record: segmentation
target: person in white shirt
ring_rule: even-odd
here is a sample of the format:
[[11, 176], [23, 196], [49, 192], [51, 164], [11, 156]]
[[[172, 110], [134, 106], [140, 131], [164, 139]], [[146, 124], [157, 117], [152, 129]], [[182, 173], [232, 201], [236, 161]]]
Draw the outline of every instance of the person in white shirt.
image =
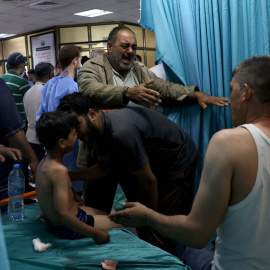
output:
[[36, 81], [35, 85], [28, 90], [24, 96], [23, 101], [25, 109], [27, 121], [28, 121], [28, 128], [26, 134], [27, 139], [36, 154], [39, 162], [45, 155], [45, 150], [39, 142], [36, 136], [36, 131], [35, 127], [36, 123], [36, 114], [40, 106], [41, 102], [41, 90], [48, 80], [52, 78], [53, 74], [53, 66], [49, 63], [42, 62], [36, 65], [35, 69], [35, 73]]

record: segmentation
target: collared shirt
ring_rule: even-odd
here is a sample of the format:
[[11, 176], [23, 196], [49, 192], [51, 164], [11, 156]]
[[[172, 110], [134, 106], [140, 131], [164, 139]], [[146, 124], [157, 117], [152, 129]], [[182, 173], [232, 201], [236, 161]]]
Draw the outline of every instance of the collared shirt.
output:
[[114, 85], [117, 86], [123, 86], [134, 87], [140, 84], [139, 83], [139, 82], [135, 75], [133, 71], [134, 69], [133, 65], [126, 75], [125, 78], [118, 73], [117, 71], [112, 68], [113, 73], [113, 77]]
[[[133, 71], [134, 70], [134, 66], [132, 65], [131, 69], [128, 72], [125, 77], [125, 78], [123, 77], [116, 71], [112, 68], [113, 73], [112, 71], [113, 76], [114, 86], [123, 86], [134, 87], [140, 84], [139, 83], [139, 82]], [[162, 114], [163, 114], [163, 107], [161, 106], [159, 106], [155, 108], [156, 111]], [[130, 101], [129, 104], [133, 104], [134, 103]]]
[[26, 117], [23, 102], [23, 98], [25, 94], [30, 88], [30, 86], [27, 80], [23, 79], [19, 74], [13, 71], [9, 71], [1, 77], [6, 83], [8, 86], [12, 94], [15, 101], [17, 107], [24, 121], [26, 120]]

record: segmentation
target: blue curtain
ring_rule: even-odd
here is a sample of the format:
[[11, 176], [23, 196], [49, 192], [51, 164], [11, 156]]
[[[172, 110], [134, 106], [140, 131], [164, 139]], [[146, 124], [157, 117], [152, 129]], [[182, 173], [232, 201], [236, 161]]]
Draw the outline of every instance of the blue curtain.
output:
[[[141, 0], [141, 26], [154, 32], [156, 39], [156, 64], [163, 63], [167, 75], [171, 81], [188, 85], [197, 85], [201, 91], [214, 96], [230, 96], [230, 84], [232, 71], [239, 62], [253, 55], [269, 54], [270, 20], [270, 0]], [[199, 105], [167, 107], [165, 113], [169, 118], [184, 128], [193, 138], [198, 148], [200, 153], [195, 182], [195, 192], [199, 184], [200, 175], [203, 167], [204, 157], [209, 141], [214, 133], [225, 128], [231, 128], [231, 116], [229, 107], [208, 106], [206, 110], [202, 110]]]

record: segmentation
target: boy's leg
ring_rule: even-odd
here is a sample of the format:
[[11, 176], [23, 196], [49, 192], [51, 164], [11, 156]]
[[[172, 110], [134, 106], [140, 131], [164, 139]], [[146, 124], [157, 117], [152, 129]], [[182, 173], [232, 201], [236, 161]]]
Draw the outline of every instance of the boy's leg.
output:
[[78, 207], [85, 211], [87, 215], [107, 215], [109, 214], [105, 212], [92, 207], [84, 206], [82, 206]]
[[95, 223], [94, 224], [94, 228], [97, 228], [102, 229], [107, 231], [108, 230], [115, 228], [126, 228], [119, 224], [117, 224], [109, 220], [108, 215], [93, 215]]
[[85, 211], [87, 215], [92, 215], [94, 218], [94, 227], [97, 228], [105, 230], [109, 230], [115, 228], [124, 228], [122, 225], [118, 224], [115, 223], [109, 220], [108, 215], [107, 213], [91, 207], [81, 206], [80, 208]]

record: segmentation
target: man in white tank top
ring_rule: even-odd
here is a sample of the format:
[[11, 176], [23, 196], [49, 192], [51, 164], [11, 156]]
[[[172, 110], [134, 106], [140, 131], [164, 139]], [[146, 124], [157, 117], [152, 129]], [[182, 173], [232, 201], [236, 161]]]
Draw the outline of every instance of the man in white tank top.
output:
[[[175, 240], [193, 248], [203, 249], [217, 231], [216, 246], [216, 251], [207, 256], [203, 263], [200, 256], [193, 256], [193, 250], [188, 254], [186, 262], [193, 269], [259, 269], [264, 270], [270, 268], [270, 258], [269, 254], [270, 246], [270, 149], [270, 56], [254, 56], [243, 61], [233, 70], [233, 78], [230, 85], [232, 90], [230, 100], [233, 126], [238, 128], [224, 130], [217, 132], [210, 141], [206, 155], [204, 167], [199, 188], [193, 204], [192, 210], [188, 216], [164, 216], [138, 203], [125, 203], [125, 210], [110, 215], [111, 220], [128, 227], [138, 227], [147, 225], [155, 228]], [[188, 257], [192, 258], [190, 262]]]

